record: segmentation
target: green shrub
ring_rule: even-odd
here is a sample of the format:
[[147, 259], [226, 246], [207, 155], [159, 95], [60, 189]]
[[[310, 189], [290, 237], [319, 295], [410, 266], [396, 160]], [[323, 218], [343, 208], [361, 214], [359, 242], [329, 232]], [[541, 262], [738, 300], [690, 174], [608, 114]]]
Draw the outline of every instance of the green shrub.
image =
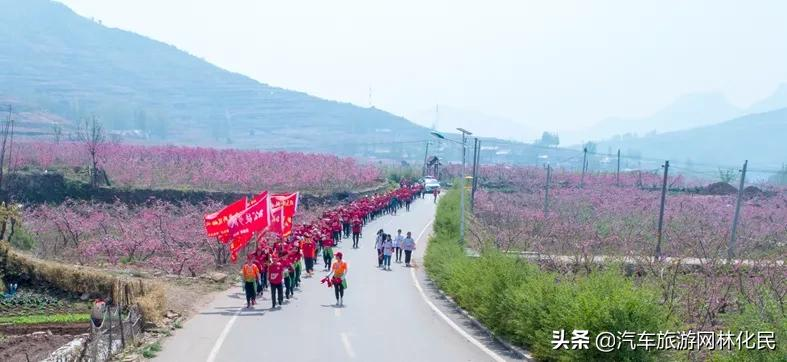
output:
[[592, 347], [587, 350], [553, 350], [551, 342], [552, 331], [564, 329], [567, 334], [576, 329], [590, 331], [591, 347], [595, 336], [602, 331], [614, 333], [627, 331], [637, 333], [645, 331], [653, 333], [677, 329], [677, 324], [669, 318], [666, 308], [658, 303], [659, 297], [655, 290], [636, 286], [617, 269], [608, 269], [604, 271], [597, 271], [573, 281], [562, 281], [555, 290], [556, 295], [548, 300], [547, 312], [542, 315], [531, 345], [534, 355], [544, 359], [592, 360], [603, 361], [611, 360], [622, 361], [635, 361], [664, 360], [663, 356], [659, 353], [638, 348], [634, 350], [622, 347], [609, 353], [604, 353]]
[[738, 350], [736, 346], [734, 351], [720, 351], [713, 356], [712, 360], [722, 362], [747, 361], [756, 362], [787, 361], [787, 316], [771, 293], [765, 292], [760, 294], [766, 296], [760, 305], [753, 303], [743, 304], [740, 313], [731, 314], [727, 320], [728, 328], [737, 338], [737, 333], [745, 331], [756, 333], [762, 331], [775, 332], [776, 350], [758, 350], [744, 349]]
[[13, 235], [9, 239], [10, 244], [15, 247], [21, 250], [31, 250], [36, 244], [35, 240], [26, 230], [26, 229], [17, 224]]
[[[600, 332], [654, 332], [677, 329], [678, 324], [660, 303], [657, 290], [647, 285], [635, 286], [631, 279], [627, 278], [619, 267], [609, 267], [604, 271], [593, 271], [590, 275], [562, 279], [558, 274], [541, 270], [537, 265], [502, 253], [495, 249], [484, 249], [479, 257], [468, 256], [459, 242], [459, 224], [457, 216], [459, 212], [459, 190], [450, 190], [440, 201], [435, 219], [434, 231], [425, 256], [425, 265], [431, 278], [462, 307], [467, 310], [495, 333], [531, 350], [534, 356], [542, 360], [602, 360], [641, 361], [664, 359], [665, 354], [652, 351], [621, 349], [604, 354], [593, 347], [594, 337]], [[552, 350], [553, 330], [565, 330], [569, 338], [573, 329], [590, 330], [590, 350]]]
[[144, 347], [142, 350], [142, 354], [144, 358], [149, 359], [156, 357], [157, 353], [161, 351], [162, 347], [159, 341], [155, 341], [155, 342], [149, 345]]

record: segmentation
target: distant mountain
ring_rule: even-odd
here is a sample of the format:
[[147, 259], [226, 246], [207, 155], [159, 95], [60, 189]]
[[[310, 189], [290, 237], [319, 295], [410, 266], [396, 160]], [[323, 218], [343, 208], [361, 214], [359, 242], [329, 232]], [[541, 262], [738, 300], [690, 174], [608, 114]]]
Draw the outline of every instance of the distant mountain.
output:
[[748, 159], [752, 165], [762, 168], [777, 168], [787, 161], [787, 143], [785, 139], [787, 132], [787, 107], [779, 110], [748, 115], [714, 125], [700, 127], [688, 130], [670, 132], [642, 137], [623, 137], [599, 143], [598, 150], [619, 149], [625, 152], [641, 153], [643, 157], [708, 163], [718, 165], [737, 165]]
[[768, 97], [760, 101], [755, 103], [747, 109], [747, 113], [760, 113], [782, 108], [787, 108], [787, 82], [779, 85], [775, 91]]
[[742, 115], [744, 111], [734, 106], [720, 93], [698, 93], [681, 96], [669, 105], [650, 116], [643, 118], [621, 118], [615, 117], [605, 119], [586, 129], [574, 132], [565, 132], [560, 134], [561, 138], [566, 140], [566, 144], [575, 144], [585, 141], [606, 139], [616, 135], [633, 134], [641, 136], [654, 133], [661, 133], [693, 128], [718, 123]]
[[271, 86], [220, 68], [169, 45], [123, 30], [108, 28], [94, 21], [79, 16], [62, 4], [45, 0], [0, 0], [0, 109], [11, 103], [18, 113], [20, 133], [34, 137], [50, 137], [54, 124], [60, 125], [66, 133], [73, 132], [76, 120], [93, 115], [101, 119], [113, 136], [140, 143], [167, 143], [222, 147], [255, 148], [325, 151], [359, 156], [421, 153], [394, 143], [403, 140], [426, 139], [429, 130], [403, 118], [375, 108], [366, 108], [317, 98], [307, 94]]
[[[482, 112], [470, 110], [449, 106], [440, 105], [437, 123], [437, 130], [441, 132], [456, 132], [456, 127], [461, 127], [474, 132], [475, 135], [487, 137], [494, 137], [507, 140], [526, 142], [531, 142], [542, 135], [532, 128], [507, 118], [487, 114]], [[407, 114], [408, 118], [425, 127], [432, 127], [435, 123], [435, 108]]]

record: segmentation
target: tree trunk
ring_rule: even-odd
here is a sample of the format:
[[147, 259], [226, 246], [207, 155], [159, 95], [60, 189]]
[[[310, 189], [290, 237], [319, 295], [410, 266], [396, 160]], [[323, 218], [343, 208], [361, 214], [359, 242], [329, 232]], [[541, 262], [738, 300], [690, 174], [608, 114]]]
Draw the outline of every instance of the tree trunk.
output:
[[15, 228], [16, 220], [12, 218], [11, 217], [10, 224], [10, 229], [8, 237], [9, 243], [11, 239], [12, 239], [15, 232]]

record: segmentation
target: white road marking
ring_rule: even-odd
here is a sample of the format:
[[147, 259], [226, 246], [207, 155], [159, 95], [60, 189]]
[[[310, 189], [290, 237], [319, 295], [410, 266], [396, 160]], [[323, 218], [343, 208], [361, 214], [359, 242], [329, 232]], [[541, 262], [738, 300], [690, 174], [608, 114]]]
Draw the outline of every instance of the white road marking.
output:
[[355, 358], [355, 354], [350, 343], [348, 336], [345, 332], [340, 334], [345, 350], [350, 358], [353, 359]]
[[242, 309], [239, 309], [225, 326], [215, 343], [206, 361], [207, 362], [214, 362], [219, 351], [223, 343], [235, 322], [239, 314], [241, 313]]
[[[503, 362], [507, 361], [493, 351], [491, 350], [460, 327], [431, 302], [421, 286], [415, 273], [415, 269], [411, 267], [410, 271], [412, 279], [416, 287], [426, 304], [451, 327], [467, 340], [483, 351], [493, 359], [498, 362]], [[434, 220], [432, 220], [423, 229], [416, 240], [420, 241], [423, 235]]]

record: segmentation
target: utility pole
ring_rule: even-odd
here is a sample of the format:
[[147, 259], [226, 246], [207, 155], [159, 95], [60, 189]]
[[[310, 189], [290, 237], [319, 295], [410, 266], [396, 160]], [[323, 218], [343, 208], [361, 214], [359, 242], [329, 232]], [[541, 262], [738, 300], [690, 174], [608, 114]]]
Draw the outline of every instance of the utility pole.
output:
[[584, 182], [585, 174], [587, 167], [587, 148], [586, 146], [583, 150], [583, 157], [582, 172], [581, 176], [580, 187], [584, 187]]
[[5, 160], [6, 150], [8, 138], [9, 135], [12, 116], [12, 108], [10, 104], [8, 107], [8, 113], [7, 122], [0, 124], [0, 137], [3, 137], [0, 141], [0, 187], [2, 187], [3, 181]]
[[640, 170], [638, 170], [638, 179], [637, 184], [640, 189], [642, 189], [642, 171]]
[[620, 186], [620, 167], [621, 153], [619, 148], [617, 151], [617, 163], [616, 180], [616, 184], [619, 188]]
[[480, 168], [481, 140], [476, 138], [477, 142], [477, 149], [476, 156], [474, 162], [476, 166], [474, 171], [472, 183], [472, 191], [471, 195], [473, 202], [474, 207], [474, 198], [475, 192], [478, 186], [478, 176]]
[[663, 166], [664, 170], [661, 198], [658, 226], [657, 247], [656, 245], [655, 257], [657, 261], [661, 259], [661, 248], [663, 232], [663, 220], [664, 216], [666, 195], [669, 164], [668, 159]]
[[549, 194], [551, 178], [551, 165], [547, 164], [546, 185], [545, 189], [544, 210], [544, 215], [546, 218], [547, 212], [548, 214], [549, 200]]
[[9, 160], [8, 163], [8, 169], [9, 173], [13, 172], [15, 167], [13, 155], [14, 138], [15, 122], [13, 118], [9, 118], [10, 126], [9, 146], [8, 155]]
[[471, 182], [471, 188], [470, 209], [472, 213], [474, 210], [474, 203], [475, 185], [476, 185], [475, 181], [477, 166], [478, 146], [479, 142], [478, 137], [474, 138], [473, 161], [473, 166], [471, 170], [472, 179]]
[[464, 230], [465, 208], [465, 173], [466, 151], [466, 135], [463, 131], [462, 136], [462, 170], [461, 174], [460, 195], [460, 242], [464, 243]]
[[465, 181], [466, 149], [466, 145], [467, 135], [471, 134], [470, 132], [460, 128], [457, 129], [462, 133], [462, 167], [460, 187], [460, 242], [464, 245], [465, 223]]
[[735, 255], [735, 250], [736, 236], [737, 226], [739, 218], [742, 198], [744, 191], [744, 186], [745, 178], [747, 170], [747, 166], [748, 160], [746, 160], [743, 165], [741, 172], [740, 182], [738, 191], [736, 204], [733, 221], [732, 227], [731, 234], [728, 245], [728, 264], [730, 264]]
[[426, 142], [424, 162], [422, 174], [422, 177], [425, 177], [427, 175], [428, 171], [428, 154], [429, 146], [430, 142], [428, 141]]

